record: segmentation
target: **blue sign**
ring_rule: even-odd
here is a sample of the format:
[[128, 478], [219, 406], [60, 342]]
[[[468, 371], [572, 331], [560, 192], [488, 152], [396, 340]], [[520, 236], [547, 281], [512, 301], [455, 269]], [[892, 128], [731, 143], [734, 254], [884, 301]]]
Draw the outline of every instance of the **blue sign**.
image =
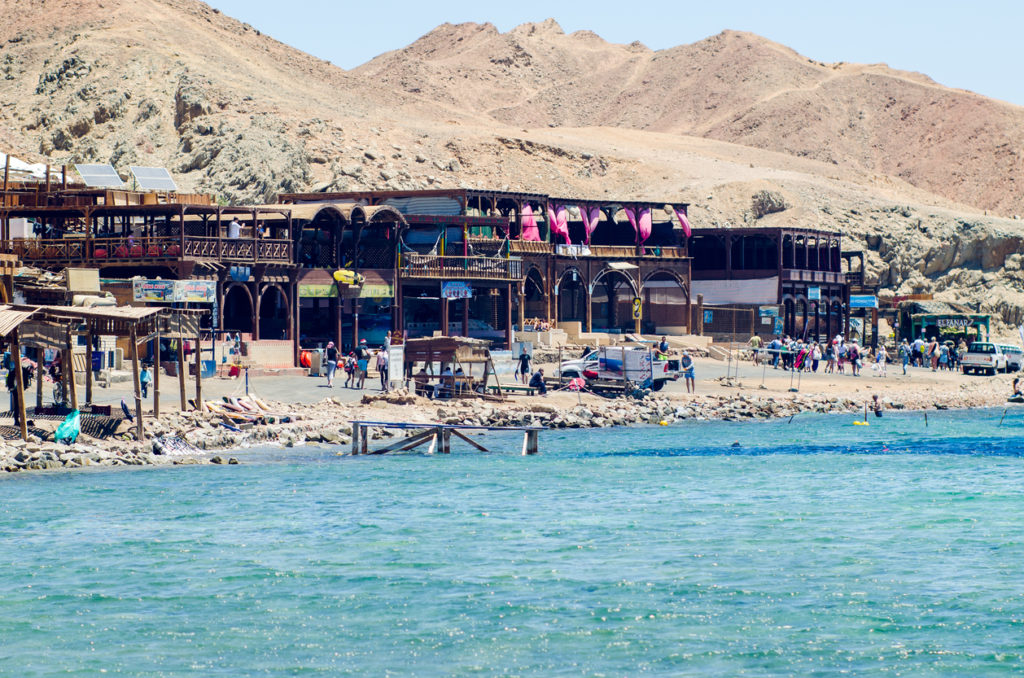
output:
[[876, 296], [870, 295], [851, 295], [849, 304], [850, 308], [878, 308], [878, 301]]
[[713, 312], [710, 310], [704, 310], [703, 313], [703, 323], [708, 324], [712, 323], [713, 316]]
[[784, 323], [783, 318], [775, 316], [774, 323], [773, 334], [778, 335], [782, 335], [784, 331]]
[[810, 287], [808, 289], [807, 300], [821, 300], [821, 287]]

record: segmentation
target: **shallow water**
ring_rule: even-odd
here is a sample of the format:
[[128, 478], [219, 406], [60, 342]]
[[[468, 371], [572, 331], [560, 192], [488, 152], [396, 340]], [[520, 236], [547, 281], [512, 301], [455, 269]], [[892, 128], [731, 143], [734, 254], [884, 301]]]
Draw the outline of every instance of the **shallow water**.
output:
[[479, 454], [460, 446], [452, 456], [339, 457], [325, 449], [253, 451], [240, 456], [244, 465], [17, 475], [0, 478], [0, 670], [2, 675], [361, 675], [866, 675], [1010, 675], [1024, 670], [1024, 496], [1024, 410], [988, 411], [935, 413], [888, 415], [866, 427], [850, 425], [854, 417], [797, 416], [791, 423], [701, 423], [623, 430], [544, 432], [539, 457], [517, 457], [519, 438], [501, 434], [484, 439], [499, 453]]

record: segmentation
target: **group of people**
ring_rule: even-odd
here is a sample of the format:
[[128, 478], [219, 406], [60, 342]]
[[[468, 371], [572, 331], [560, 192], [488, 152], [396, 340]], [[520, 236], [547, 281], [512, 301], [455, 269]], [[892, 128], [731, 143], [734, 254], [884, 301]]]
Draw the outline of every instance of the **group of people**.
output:
[[756, 333], [749, 341], [755, 365], [767, 360], [777, 369], [817, 372], [823, 363], [823, 373], [834, 373], [845, 374], [848, 367], [851, 375], [859, 376], [864, 367], [869, 366], [878, 376], [887, 377], [888, 364], [897, 360], [901, 363], [904, 376], [909, 366], [930, 367], [933, 371], [958, 369], [961, 359], [968, 349], [966, 341], [961, 339], [959, 345], [951, 341], [941, 342], [934, 337], [927, 341], [923, 336], [910, 343], [906, 338], [897, 347], [892, 355], [883, 343], [874, 349], [862, 346], [855, 340], [847, 340], [839, 335], [824, 344], [812, 341], [804, 341], [786, 336], [774, 338], [765, 345]]
[[346, 376], [344, 383], [344, 388], [364, 389], [371, 359], [375, 361], [375, 366], [378, 372], [382, 391], [387, 391], [389, 386], [389, 358], [392, 333], [388, 332], [383, 345], [380, 349], [374, 352], [368, 347], [366, 339], [361, 339], [356, 349], [343, 356], [333, 341], [328, 343], [324, 353], [327, 366], [327, 388], [333, 388], [336, 373], [340, 365]]
[[965, 339], [961, 338], [958, 344], [950, 340], [941, 342], [934, 336], [927, 340], [922, 336], [911, 343], [904, 339], [899, 348], [900, 355], [904, 362], [904, 374], [907, 364], [922, 367], [931, 367], [932, 371], [947, 370], [957, 370], [960, 366], [963, 356], [968, 352], [968, 345]]
[[847, 340], [840, 335], [823, 343], [792, 338], [787, 335], [774, 338], [765, 345], [756, 333], [749, 342], [752, 350], [754, 363], [770, 362], [774, 368], [815, 373], [821, 368], [823, 373], [847, 374], [847, 367], [853, 376], [860, 376], [864, 367], [869, 366], [878, 376], [887, 377], [887, 365], [892, 359], [884, 345], [874, 350], [862, 346], [855, 340]]

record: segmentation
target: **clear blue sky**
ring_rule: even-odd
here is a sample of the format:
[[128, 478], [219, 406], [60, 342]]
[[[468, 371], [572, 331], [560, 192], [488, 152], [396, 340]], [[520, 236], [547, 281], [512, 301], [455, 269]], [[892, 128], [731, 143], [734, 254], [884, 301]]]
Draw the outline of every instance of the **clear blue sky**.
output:
[[363, 0], [208, 0], [211, 5], [286, 43], [345, 68], [352, 68], [379, 54], [405, 46], [441, 23], [491, 22], [503, 31], [525, 22], [554, 17], [567, 32], [583, 29], [594, 31], [610, 42], [627, 43], [637, 40], [656, 50], [693, 42], [727, 29], [750, 31], [786, 45], [811, 58], [828, 62], [886, 63], [894, 68], [923, 72], [941, 84], [1024, 105], [1024, 3], [1006, 0], [950, 1], [861, 0], [856, 2], [736, 1], [635, 0], [619, 3], [566, 0], [521, 0], [512, 4], [475, 0]]

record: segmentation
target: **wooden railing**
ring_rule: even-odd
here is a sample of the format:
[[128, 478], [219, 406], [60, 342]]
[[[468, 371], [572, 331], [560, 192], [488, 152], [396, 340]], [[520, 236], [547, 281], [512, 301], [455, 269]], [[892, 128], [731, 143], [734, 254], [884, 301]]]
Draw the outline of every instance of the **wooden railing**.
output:
[[251, 239], [223, 239], [210, 237], [188, 236], [184, 237], [184, 253], [181, 247], [181, 236], [155, 236], [151, 237], [106, 237], [87, 240], [81, 237], [67, 237], [60, 239], [19, 238], [11, 240], [8, 251], [26, 263], [39, 265], [56, 264], [84, 264], [101, 265], [113, 262], [138, 262], [142, 260], [214, 260], [251, 263], [262, 262], [287, 264], [292, 262], [292, 243], [288, 240], [264, 239], [255, 241]]
[[506, 258], [447, 256], [438, 256], [418, 254], [404, 254], [402, 258], [401, 273], [403, 277], [448, 280], [499, 280], [518, 281], [523, 279], [523, 271], [522, 260], [518, 258]]

